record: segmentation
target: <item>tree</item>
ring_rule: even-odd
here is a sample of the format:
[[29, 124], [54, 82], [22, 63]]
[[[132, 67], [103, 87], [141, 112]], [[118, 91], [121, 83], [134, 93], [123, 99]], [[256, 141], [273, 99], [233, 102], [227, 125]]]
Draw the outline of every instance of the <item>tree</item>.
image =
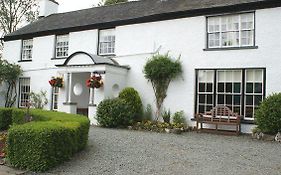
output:
[[178, 60], [174, 61], [168, 53], [164, 55], [156, 54], [158, 55], [153, 55], [151, 59], [149, 59], [144, 67], [144, 71], [145, 77], [152, 85], [156, 99], [156, 105], [157, 109], [156, 114], [156, 120], [159, 120], [164, 100], [167, 96], [167, 92], [170, 82], [175, 79], [180, 75], [182, 74], [182, 68], [181, 63], [178, 58]]
[[13, 64], [10, 63], [5, 60], [0, 60], [0, 85], [3, 85], [1, 86], [6, 88], [5, 89], [3, 92], [5, 97], [5, 107], [12, 107], [14, 104], [16, 100], [17, 96], [16, 83], [19, 77], [22, 73], [22, 69], [21, 68], [19, 65]]
[[128, 2], [128, 0], [101, 0], [101, 2], [97, 5], [100, 6], [112, 5], [125, 2]]
[[[5, 35], [13, 32], [19, 28], [19, 27], [27, 22], [31, 22], [33, 21], [37, 18], [38, 14], [38, 4], [36, 0], [0, 0], [0, 38], [1, 38]], [[0, 48], [3, 47], [3, 41], [1, 40], [0, 44]]]

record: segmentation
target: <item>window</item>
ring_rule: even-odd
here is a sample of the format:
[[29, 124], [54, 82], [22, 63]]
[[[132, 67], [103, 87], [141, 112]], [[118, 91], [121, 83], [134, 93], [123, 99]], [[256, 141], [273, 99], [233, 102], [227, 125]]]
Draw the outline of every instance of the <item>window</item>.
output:
[[34, 39], [31, 39], [27, 40], [23, 40], [22, 47], [22, 55], [21, 59], [22, 61], [31, 60], [32, 58], [33, 41], [33, 40]]
[[60, 58], [69, 56], [68, 55], [69, 41], [69, 35], [60, 35], [56, 37], [56, 58]]
[[207, 20], [207, 34], [208, 48], [218, 48], [235, 47], [239, 47], [254, 46], [254, 34], [255, 30], [254, 17], [254, 13], [243, 13], [245, 14], [226, 15], [222, 16], [208, 17]]
[[100, 30], [99, 33], [99, 50], [98, 48], [99, 55], [110, 55], [115, 53], [115, 29], [109, 29], [107, 30]]
[[264, 98], [264, 90], [265, 82], [264, 84], [265, 69], [244, 69], [224, 70], [197, 70], [197, 79], [196, 102], [197, 100], [196, 109], [196, 113], [203, 113], [210, 110], [213, 106], [221, 105], [229, 107], [232, 111], [244, 116], [244, 118], [250, 120], [254, 119], [254, 115], [255, 111], [260, 103]]
[[59, 91], [59, 87], [53, 87], [52, 92], [52, 110], [58, 110], [58, 101]]
[[28, 102], [30, 101], [30, 78], [20, 78], [19, 81], [19, 107], [26, 107]]

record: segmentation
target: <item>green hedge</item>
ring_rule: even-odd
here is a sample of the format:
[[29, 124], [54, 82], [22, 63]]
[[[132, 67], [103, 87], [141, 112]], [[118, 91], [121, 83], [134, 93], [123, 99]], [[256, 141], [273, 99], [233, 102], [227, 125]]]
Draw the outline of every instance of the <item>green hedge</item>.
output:
[[[58, 112], [38, 110], [32, 110], [30, 111], [33, 121], [28, 123], [24, 123], [25, 110], [16, 109], [9, 109], [11, 110], [9, 118], [10, 118], [13, 124], [8, 131], [7, 150], [8, 154], [7, 156], [12, 166], [19, 168], [39, 172], [45, 171], [53, 167], [70, 158], [75, 153], [83, 149], [87, 145], [89, 126], [89, 120], [83, 116]], [[4, 109], [0, 109], [0, 115], [2, 111], [6, 111]]]
[[7, 130], [12, 123], [12, 119], [11, 115], [12, 113], [12, 109], [6, 108], [8, 109], [4, 108], [1, 108], [0, 111], [0, 131]]

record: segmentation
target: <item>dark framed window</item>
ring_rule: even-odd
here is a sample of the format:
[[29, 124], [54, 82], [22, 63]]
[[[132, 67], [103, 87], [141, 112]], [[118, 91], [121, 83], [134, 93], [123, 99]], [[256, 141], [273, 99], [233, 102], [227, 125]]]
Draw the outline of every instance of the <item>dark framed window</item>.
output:
[[111, 55], [115, 54], [115, 29], [108, 29], [104, 30], [100, 30], [99, 33], [98, 54], [101, 55]]
[[265, 76], [266, 70], [263, 68], [259, 68], [255, 69], [252, 68], [248, 69], [230, 69], [196, 70], [196, 113], [203, 113], [218, 105], [228, 106], [232, 111], [244, 116], [244, 118], [249, 120], [253, 120], [254, 118], [255, 111], [260, 103], [263, 101], [265, 94]]
[[248, 13], [234, 14], [207, 17], [207, 48], [221, 48], [242, 47], [248, 47], [255, 46], [255, 13], [253, 12], [246, 12]]
[[61, 58], [66, 57], [68, 56], [69, 44], [69, 36], [68, 34], [66, 35], [60, 35], [56, 36], [56, 45], [55, 52], [56, 52], [55, 54], [56, 58]]
[[28, 61], [32, 60], [33, 46], [33, 39], [29, 39], [27, 40], [23, 40], [22, 43], [22, 50], [21, 61]]
[[27, 105], [30, 101], [30, 78], [23, 77], [19, 79], [19, 107], [26, 107]]

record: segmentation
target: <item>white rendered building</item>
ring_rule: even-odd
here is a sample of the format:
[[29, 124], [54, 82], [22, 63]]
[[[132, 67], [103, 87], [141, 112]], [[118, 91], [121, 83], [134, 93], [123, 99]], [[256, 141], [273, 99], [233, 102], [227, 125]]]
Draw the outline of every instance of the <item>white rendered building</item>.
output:
[[[96, 124], [95, 115], [96, 108], [100, 101], [106, 98], [116, 97], [121, 90], [126, 87], [133, 87], [140, 93], [144, 106], [148, 104], [155, 105], [155, 99], [151, 84], [144, 78], [143, 67], [149, 57], [158, 52], [164, 54], [168, 52], [176, 58], [180, 55], [183, 68], [183, 77], [171, 83], [163, 106], [173, 112], [184, 110], [188, 123], [193, 124], [194, 113], [207, 111], [217, 105], [227, 105], [234, 111], [244, 116], [242, 127], [242, 132], [250, 132], [253, 126], [254, 112], [258, 104], [268, 95], [281, 91], [280, 79], [281, 75], [281, 35], [281, 0], [275, 0], [177, 0], [144, 0], [119, 4], [112, 6], [98, 7], [66, 13], [56, 14], [58, 3], [53, 0], [42, 0], [40, 8], [41, 18], [35, 22], [5, 36], [4, 59], [21, 65], [24, 71], [19, 81], [19, 92], [17, 106], [23, 108], [29, 97], [27, 94], [31, 91], [38, 92], [42, 90], [47, 91], [49, 102], [45, 109], [63, 111], [70, 113], [81, 113], [89, 116], [92, 124]], [[98, 89], [88, 89], [85, 82], [94, 72], [102, 75], [104, 86]], [[64, 88], [53, 88], [48, 84], [52, 76], [62, 76], [64, 80]]]

